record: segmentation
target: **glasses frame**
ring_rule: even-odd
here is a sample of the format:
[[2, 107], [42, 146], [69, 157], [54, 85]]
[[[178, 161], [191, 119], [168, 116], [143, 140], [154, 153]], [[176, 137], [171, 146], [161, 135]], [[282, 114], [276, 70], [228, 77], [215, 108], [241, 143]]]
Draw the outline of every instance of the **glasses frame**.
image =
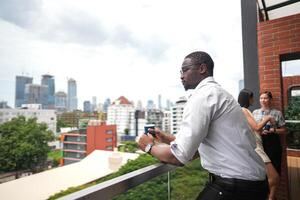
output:
[[185, 65], [181, 67], [180, 74], [182, 75], [183, 74], [193, 68], [192, 67], [192, 66], [199, 65], [203, 64], [201, 63], [192, 63], [194, 64]]

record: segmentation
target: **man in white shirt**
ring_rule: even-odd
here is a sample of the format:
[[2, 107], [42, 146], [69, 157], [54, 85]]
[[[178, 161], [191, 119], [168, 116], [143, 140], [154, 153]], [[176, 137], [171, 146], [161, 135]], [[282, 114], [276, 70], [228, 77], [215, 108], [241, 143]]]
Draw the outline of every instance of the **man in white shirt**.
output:
[[[199, 195], [197, 199], [248, 199], [263, 200], [267, 198], [268, 188], [264, 164], [262, 160], [254, 150], [256, 145], [253, 135], [239, 105], [230, 94], [220, 87], [213, 79], [213, 71], [214, 63], [210, 56], [205, 52], [197, 51], [186, 56], [181, 67], [181, 79], [185, 90], [194, 89], [192, 96], [189, 99], [184, 109], [183, 118], [179, 133], [176, 136], [164, 133], [158, 129], [149, 129], [150, 134], [142, 136], [139, 141], [139, 145], [141, 149], [159, 159], [160, 161], [177, 165], [184, 165], [192, 159], [197, 150], [199, 151], [202, 167], [210, 172], [210, 180], [206, 187]], [[153, 139], [155, 139], [161, 143], [155, 144]], [[151, 134], [156, 136], [153, 138]]]

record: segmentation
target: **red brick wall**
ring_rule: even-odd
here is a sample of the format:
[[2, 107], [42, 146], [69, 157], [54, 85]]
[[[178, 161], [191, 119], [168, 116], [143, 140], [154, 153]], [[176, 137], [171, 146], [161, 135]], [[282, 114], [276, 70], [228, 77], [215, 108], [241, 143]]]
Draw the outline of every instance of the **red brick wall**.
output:
[[[112, 146], [113, 148], [117, 147], [116, 127], [116, 125], [109, 125], [101, 124], [103, 125], [92, 126], [88, 126], [87, 129], [87, 155], [94, 151], [95, 150], [107, 150], [106, 147], [108, 146]], [[106, 132], [107, 130], [111, 130], [112, 132], [111, 134], [107, 134]], [[111, 142], [108, 142], [105, 140], [109, 138], [113, 139], [112, 140]], [[109, 150], [112, 151], [113, 151], [113, 149]]]
[[[280, 55], [285, 54], [296, 52], [300, 52], [300, 14], [295, 15], [268, 21], [258, 23], [257, 28], [258, 40], [259, 68], [260, 92], [267, 90], [271, 91], [273, 94], [273, 103], [274, 107], [282, 111], [283, 111], [283, 95], [284, 93], [282, 85], [282, 81], [280, 59]], [[282, 164], [282, 171], [280, 185], [277, 195], [277, 199], [288, 199], [288, 189], [287, 166], [286, 143], [285, 137], [282, 137], [282, 142], [284, 150]]]
[[283, 83], [282, 81], [283, 87], [283, 101], [284, 109], [288, 104], [288, 91], [290, 86], [293, 86], [300, 85], [300, 75], [298, 76], [293, 76], [283, 77]]

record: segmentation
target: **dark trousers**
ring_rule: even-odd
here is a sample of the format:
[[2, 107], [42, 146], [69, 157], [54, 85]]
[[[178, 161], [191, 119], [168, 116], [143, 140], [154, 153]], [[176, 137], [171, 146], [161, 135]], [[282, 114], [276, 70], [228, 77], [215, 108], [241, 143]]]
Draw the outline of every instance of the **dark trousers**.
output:
[[267, 154], [276, 170], [280, 176], [281, 170], [282, 151], [281, 140], [280, 142], [280, 137], [278, 134], [274, 133], [271, 133], [267, 135], [262, 135], [262, 141], [264, 150], [266, 154]]
[[268, 184], [267, 180], [261, 181], [252, 181], [242, 180], [238, 179], [224, 178], [211, 174], [210, 175], [210, 179], [206, 186], [196, 199], [199, 200], [266, 200], [268, 196]]

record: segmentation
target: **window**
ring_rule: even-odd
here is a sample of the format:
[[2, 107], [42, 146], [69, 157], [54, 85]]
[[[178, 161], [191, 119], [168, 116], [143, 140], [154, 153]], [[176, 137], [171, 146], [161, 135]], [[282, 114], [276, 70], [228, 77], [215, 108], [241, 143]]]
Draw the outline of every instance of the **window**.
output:
[[111, 130], [106, 130], [106, 134], [112, 134], [114, 132]]
[[113, 148], [111, 145], [110, 146], [106, 146], [106, 148], [104, 149], [108, 150], [112, 150]]
[[106, 138], [106, 142], [112, 142], [112, 138]]

